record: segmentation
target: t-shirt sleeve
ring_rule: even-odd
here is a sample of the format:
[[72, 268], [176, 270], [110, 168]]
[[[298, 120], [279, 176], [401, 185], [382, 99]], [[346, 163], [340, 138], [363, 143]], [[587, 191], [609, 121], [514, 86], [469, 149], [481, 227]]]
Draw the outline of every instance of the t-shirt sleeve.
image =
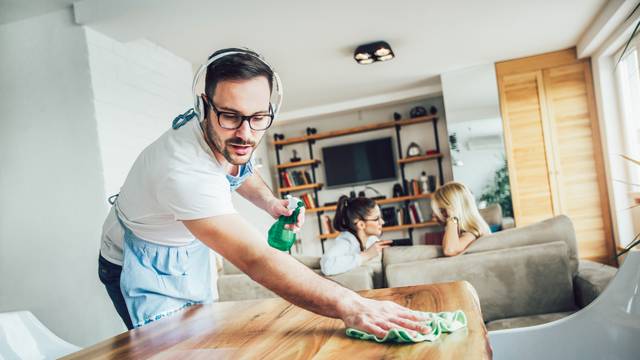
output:
[[232, 203], [229, 183], [223, 174], [208, 174], [204, 176], [195, 173], [193, 174], [182, 174], [170, 176], [166, 179], [159, 190], [160, 198], [159, 198], [174, 216], [175, 220], [192, 220], [236, 213]]

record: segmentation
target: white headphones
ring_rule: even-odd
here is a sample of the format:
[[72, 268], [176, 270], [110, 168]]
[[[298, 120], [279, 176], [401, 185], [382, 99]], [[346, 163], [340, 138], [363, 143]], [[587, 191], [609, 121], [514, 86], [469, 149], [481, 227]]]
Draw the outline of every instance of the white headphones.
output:
[[209, 65], [223, 57], [236, 54], [246, 54], [254, 57], [266, 65], [272, 72], [272, 86], [276, 88], [272, 90], [270, 104], [274, 114], [274, 119], [278, 115], [283, 99], [283, 91], [280, 78], [271, 65], [261, 56], [255, 52], [245, 48], [229, 48], [220, 50], [218, 54], [210, 58], [205, 64], [201, 65], [195, 74], [192, 85], [192, 91], [194, 107], [183, 114], [178, 115], [173, 121], [172, 127], [176, 129], [180, 127], [190, 120], [195, 116], [199, 119], [202, 119], [204, 110], [203, 110], [200, 96], [196, 90], [197, 85], [203, 75], [206, 71]]

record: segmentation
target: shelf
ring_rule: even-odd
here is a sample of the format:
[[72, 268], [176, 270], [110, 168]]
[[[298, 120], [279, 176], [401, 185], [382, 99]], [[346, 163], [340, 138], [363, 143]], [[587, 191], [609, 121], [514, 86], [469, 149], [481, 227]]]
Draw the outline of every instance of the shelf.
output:
[[330, 138], [365, 132], [391, 128], [398, 126], [403, 126], [434, 121], [438, 118], [438, 114], [432, 115], [403, 120], [393, 121], [367, 125], [345, 129], [320, 133], [287, 139], [273, 141], [273, 145], [287, 145], [305, 142], [311, 140], [317, 140]]
[[284, 169], [298, 167], [307, 166], [311, 166], [316, 165], [320, 163], [320, 160], [316, 159], [312, 160], [303, 160], [301, 161], [284, 163], [276, 166], [276, 169]]
[[[399, 225], [393, 226], [383, 227], [383, 231], [386, 232], [403, 230], [407, 229], [420, 228], [426, 227], [439, 226], [438, 222], [432, 221], [425, 222], [414, 224], [409, 224]], [[318, 237], [323, 240], [337, 237], [339, 233], [337, 232], [327, 234], [322, 234]]]
[[430, 155], [426, 155], [409, 157], [401, 159], [398, 160], [398, 164], [404, 164], [421, 161], [425, 161], [440, 158], [444, 156], [441, 154], [432, 154]]
[[[404, 196], [400, 197], [388, 198], [375, 201], [378, 205], [382, 205], [391, 203], [395, 203], [414, 200], [425, 199], [429, 198], [433, 195], [430, 193], [426, 193], [424, 194]], [[337, 206], [333, 205], [331, 206], [326, 206], [308, 209], [305, 209], [306, 213], [313, 213], [323, 211], [321, 212], [330, 211], [335, 211]]]
[[323, 184], [319, 183], [315, 183], [317, 184], [309, 184], [291, 187], [286, 187], [278, 189], [278, 192], [281, 193], [293, 192], [298, 191], [310, 189], [319, 189], [323, 187]]

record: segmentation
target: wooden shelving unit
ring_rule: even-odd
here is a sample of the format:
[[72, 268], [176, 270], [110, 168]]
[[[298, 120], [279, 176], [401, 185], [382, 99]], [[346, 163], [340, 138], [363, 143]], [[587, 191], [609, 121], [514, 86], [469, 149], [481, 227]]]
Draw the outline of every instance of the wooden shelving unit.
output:
[[[432, 221], [425, 222], [413, 224], [406, 224], [393, 226], [383, 227], [383, 231], [387, 232], [407, 229], [424, 228], [424, 227], [439, 226], [438, 222]], [[340, 234], [337, 232], [326, 234], [320, 234], [320, 239], [324, 240], [337, 237]]]
[[[430, 193], [424, 193], [426, 194], [413, 195], [398, 197], [376, 200], [376, 204], [380, 205], [388, 204], [392, 203], [396, 203], [415, 200], [426, 199], [430, 198], [433, 195]], [[316, 208], [306, 209], [306, 213], [325, 212], [335, 211], [337, 206], [333, 205], [334, 206], [325, 206]]]
[[430, 155], [425, 155], [409, 157], [401, 159], [398, 160], [398, 164], [404, 164], [422, 161], [426, 161], [436, 159], [442, 158], [444, 156], [441, 154], [432, 154]]
[[273, 145], [287, 145], [306, 142], [312, 140], [318, 140], [343, 136], [360, 133], [396, 127], [397, 126], [403, 126], [433, 121], [437, 119], [437, 115], [431, 115], [403, 120], [385, 122], [367, 125], [340, 130], [325, 132], [298, 137], [295, 137], [283, 140], [274, 140]]
[[[395, 128], [398, 164], [400, 171], [400, 179], [404, 189], [408, 189], [408, 184], [405, 174], [404, 166], [409, 163], [436, 159], [438, 163], [439, 178], [440, 184], [444, 182], [442, 167], [442, 160], [443, 156], [440, 152], [440, 145], [438, 135], [437, 123], [439, 115], [436, 108], [431, 115], [395, 121], [386, 121], [367, 125], [332, 131], [317, 133], [315, 128], [308, 127], [306, 136], [295, 137], [286, 139], [283, 134], [274, 134], [272, 142], [275, 148], [277, 164], [276, 168], [280, 187], [277, 191], [283, 196], [291, 192], [313, 189], [316, 204], [320, 202], [318, 191], [324, 185], [317, 183], [316, 170], [321, 161], [314, 158], [314, 144], [320, 140], [385, 129]], [[432, 124], [435, 143], [435, 150], [439, 153], [434, 155], [425, 155], [404, 159], [400, 131], [402, 127], [429, 122]], [[312, 184], [289, 187], [284, 187], [283, 176], [284, 169], [305, 166], [310, 166]], [[293, 162], [281, 163], [280, 152], [284, 146], [307, 142], [308, 150], [308, 160]], [[419, 194], [421, 195], [406, 196], [384, 199], [377, 201], [379, 205], [394, 203], [404, 203], [405, 208], [411, 201], [431, 198], [431, 194]], [[413, 238], [413, 229], [438, 225], [434, 222], [428, 221], [420, 223], [385, 227], [385, 231], [408, 230], [409, 238]], [[306, 213], [315, 213], [317, 217], [318, 227], [322, 229], [321, 215], [325, 212], [335, 211], [336, 205], [306, 209]], [[324, 253], [324, 239], [336, 237], [337, 233], [320, 234], [322, 250]]]
[[302, 161], [284, 163], [276, 166], [276, 169], [280, 170], [290, 168], [300, 167], [307, 166], [315, 166], [319, 164], [320, 164], [320, 160], [316, 159], [311, 159], [313, 160], [300, 160]]
[[319, 183], [312, 183], [314, 184], [309, 184], [291, 187], [286, 187], [280, 188], [279, 187], [278, 192], [282, 194], [283, 193], [295, 192], [298, 191], [312, 189], [319, 189], [323, 187], [323, 184]]

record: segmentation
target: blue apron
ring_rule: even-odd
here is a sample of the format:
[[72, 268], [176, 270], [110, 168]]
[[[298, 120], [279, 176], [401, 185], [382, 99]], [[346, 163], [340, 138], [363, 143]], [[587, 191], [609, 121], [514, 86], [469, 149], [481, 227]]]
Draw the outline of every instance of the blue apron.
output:
[[[116, 199], [115, 209], [120, 223], [124, 230], [123, 253], [123, 265], [120, 280], [120, 287], [134, 327], [138, 327], [159, 319], [192, 305], [212, 302], [210, 263], [209, 258], [209, 248], [195, 238], [192, 242], [184, 246], [169, 246], [152, 243], [139, 238], [122, 222]], [[251, 160], [240, 168], [238, 176], [227, 175], [231, 191], [235, 191], [253, 172], [253, 164]]]

